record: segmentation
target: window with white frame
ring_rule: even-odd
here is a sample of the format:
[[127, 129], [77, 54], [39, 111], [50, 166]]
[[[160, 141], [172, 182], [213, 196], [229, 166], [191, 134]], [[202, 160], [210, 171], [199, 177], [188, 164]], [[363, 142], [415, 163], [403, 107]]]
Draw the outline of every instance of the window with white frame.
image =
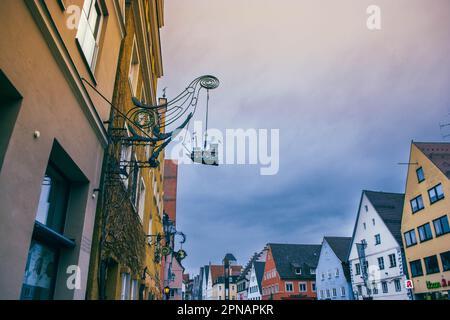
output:
[[287, 282], [285, 285], [286, 292], [293, 292], [293, 283], [291, 282]]
[[333, 297], [337, 297], [337, 292], [336, 288], [333, 288], [332, 291]]
[[315, 292], [316, 292], [316, 283], [314, 282], [311, 283], [312, 291]]
[[307, 283], [304, 282], [300, 282], [299, 285], [299, 292], [306, 292], [307, 290]]
[[140, 65], [139, 54], [136, 39], [134, 39], [133, 42], [133, 46], [130, 64], [129, 73], [129, 81], [133, 96], [136, 96], [139, 76]]
[[94, 70], [96, 62], [98, 51], [100, 34], [102, 22], [102, 15], [101, 11], [100, 6], [97, 0], [85, 0], [82, 9], [76, 37], [78, 43], [91, 70]]
[[302, 271], [301, 273], [301, 268], [295, 268], [295, 274], [297, 275], [301, 275]]
[[341, 287], [341, 295], [343, 298], [346, 294], [346, 292], [345, 287]]

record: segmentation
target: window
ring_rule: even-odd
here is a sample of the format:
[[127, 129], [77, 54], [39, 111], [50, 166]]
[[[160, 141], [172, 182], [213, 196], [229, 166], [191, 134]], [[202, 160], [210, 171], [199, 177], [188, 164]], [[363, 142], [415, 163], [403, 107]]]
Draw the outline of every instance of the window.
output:
[[137, 90], [138, 80], [139, 76], [140, 64], [138, 49], [136, 41], [134, 38], [133, 43], [132, 55], [131, 58], [129, 72], [129, 81], [131, 88], [133, 97], [134, 96], [136, 96]]
[[130, 282], [131, 278], [130, 274], [126, 273], [122, 273], [121, 278], [121, 300], [129, 300], [130, 298]]
[[364, 230], [366, 230], [366, 223], [363, 223]]
[[423, 169], [422, 167], [421, 167], [417, 169], [416, 172], [417, 178], [419, 183], [420, 183], [425, 180]]
[[64, 226], [66, 217], [66, 213], [70, 186], [69, 182], [56, 168], [51, 165], [49, 165], [41, 186], [41, 192], [36, 217], [36, 221], [61, 234], [63, 233]]
[[315, 292], [316, 292], [316, 283], [314, 282], [311, 283], [312, 291]]
[[295, 274], [297, 275], [301, 275], [301, 268], [295, 268]]
[[[128, 189], [130, 170], [130, 166], [132, 154], [132, 147], [129, 143], [123, 142], [121, 146], [121, 153], [119, 167], [120, 165], [119, 171], [120, 169], [120, 176], [124, 184], [126, 189]], [[128, 127], [125, 123], [124, 128], [124, 129], [129, 138], [130, 134], [128, 128]]]
[[306, 292], [307, 290], [307, 284], [305, 283], [299, 283], [299, 292]]
[[416, 261], [411, 261], [410, 264], [411, 273], [412, 277], [418, 277], [423, 275], [423, 271], [422, 267], [421, 260], [414, 260]]
[[335, 277], [339, 277], [339, 268], [336, 268], [335, 271]]
[[138, 280], [132, 280], [131, 285], [131, 293], [130, 300], [138, 300]]
[[450, 271], [450, 251], [446, 251], [448, 252], [441, 253], [440, 255], [443, 268], [443, 271]]
[[384, 270], [384, 257], [379, 257], [378, 259], [377, 257], [379, 268], [380, 270]]
[[412, 212], [413, 213], [415, 213], [423, 209], [424, 207], [422, 195], [420, 195], [410, 200], [410, 201]]
[[22, 97], [13, 84], [9, 80], [7, 76], [0, 69], [0, 171], [2, 166], [8, 147], [11, 136], [16, 123], [17, 117], [21, 108]]
[[327, 298], [330, 298], [331, 297], [330, 292], [330, 290], [328, 289], [326, 290]]
[[321, 275], [322, 281], [325, 280], [325, 275], [323, 272]]
[[384, 293], [388, 293], [388, 285], [386, 281], [383, 281], [381, 282], [382, 286], [382, 292]]
[[450, 232], [450, 229], [448, 220], [447, 215], [446, 215], [434, 220], [433, 221], [434, 227], [436, 236], [440, 236], [446, 234]]
[[401, 284], [400, 279], [396, 279], [394, 280], [395, 288], [396, 292], [401, 292]]
[[85, 0], [81, 14], [77, 33], [76, 38], [78, 43], [91, 70], [94, 70], [99, 47], [98, 42], [101, 28], [102, 16], [99, 4], [96, 0]]
[[432, 204], [444, 198], [444, 194], [442, 189], [442, 185], [440, 184], [439, 184], [434, 187], [428, 190], [429, 200], [430, 200], [430, 204]]
[[379, 290], [378, 289], [378, 284], [374, 282], [372, 283], [373, 293], [375, 295], [377, 295]]
[[35, 230], [37, 227], [45, 234], [37, 238], [33, 235], [29, 249], [27, 262], [22, 286], [21, 297], [22, 300], [48, 300], [53, 299], [57, 273], [59, 249], [61, 245], [52, 241], [44, 240], [47, 234], [57, 233], [63, 237], [68, 201], [70, 185], [69, 181], [51, 164], [49, 164], [41, 185], [41, 191], [36, 216]]
[[21, 300], [48, 300], [53, 299], [54, 286], [56, 278], [56, 270], [58, 253], [56, 249], [35, 240], [32, 240], [30, 245], [21, 294]]
[[322, 300], [324, 297], [324, 291], [322, 290], [320, 290], [320, 296]]
[[368, 212], [368, 206], [366, 204], [364, 207], [366, 212]]
[[439, 269], [437, 257], [436, 255], [432, 255], [434, 256], [425, 257], [424, 260], [427, 274], [432, 274], [437, 273], [440, 271]]
[[356, 275], [360, 275], [361, 274], [361, 270], [360, 263], [355, 263], [355, 271]]
[[421, 242], [424, 242], [429, 240], [432, 239], [432, 235], [431, 228], [429, 224], [430, 223], [427, 223], [423, 225], [418, 227], [419, 237]]
[[375, 237], [375, 245], [377, 245], [381, 244], [381, 238], [380, 234], [376, 234]]
[[329, 270], [327, 274], [328, 274], [328, 279], [331, 279], [332, 277], [331, 273]]
[[140, 179], [138, 195], [137, 199], [138, 207], [138, 211], [141, 222], [143, 222], [144, 217], [145, 197], [146, 186], [145, 185], [144, 179], [141, 177]]
[[368, 267], [368, 261], [365, 261], [362, 268], [362, 273], [366, 275], [367, 275]]
[[405, 243], [406, 243], [406, 247], [409, 247], [417, 244], [416, 234], [414, 229], [404, 233]]
[[316, 273], [316, 269], [314, 268], [310, 268], [310, 273], [311, 275], [315, 275]]
[[346, 294], [346, 292], [345, 287], [341, 287], [341, 295], [343, 298]]
[[357, 285], [357, 291], [360, 296], [362, 296], [362, 286], [361, 285]]
[[337, 297], [337, 292], [336, 288], [333, 288], [332, 291], [333, 297]]
[[293, 284], [291, 283], [286, 283], [285, 287], [287, 292], [292, 292], [293, 290]]
[[372, 223], [374, 227], [375, 225], [375, 219], [372, 219]]
[[391, 254], [387, 257], [389, 257], [390, 268], [396, 267], [396, 256], [395, 254]]

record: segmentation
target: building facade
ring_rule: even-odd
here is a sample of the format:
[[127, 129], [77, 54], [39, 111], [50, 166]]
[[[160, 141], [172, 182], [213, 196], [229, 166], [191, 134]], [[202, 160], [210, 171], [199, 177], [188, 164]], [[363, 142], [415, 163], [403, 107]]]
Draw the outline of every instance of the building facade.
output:
[[324, 237], [321, 248], [319, 260], [316, 272], [316, 281], [318, 300], [353, 300], [353, 292], [351, 282], [349, 265], [347, 259], [351, 243], [351, 237]]
[[96, 191], [100, 184], [102, 161], [108, 142], [106, 127], [103, 122], [109, 119], [110, 105], [85, 85], [84, 79], [90, 82], [110, 100], [113, 96], [119, 54], [124, 32], [120, 5], [114, 0], [30, 1], [5, 0], [0, 2], [1, 49], [0, 56], [0, 127], [2, 131], [0, 142], [0, 201], [1, 205], [0, 242], [0, 299], [85, 299], [96, 209], [98, 199]]
[[262, 300], [288, 300], [317, 299], [315, 277], [317, 265], [320, 253], [321, 245], [285, 244], [279, 244], [269, 243], [266, 247], [266, 260], [262, 285]]
[[134, 98], [145, 104], [157, 105], [156, 91], [157, 81], [163, 74], [160, 48], [159, 31], [163, 24], [163, 1], [131, 0], [133, 1], [110, 1], [116, 5], [120, 5], [120, 18], [124, 36], [120, 49], [120, 53], [112, 102], [113, 108], [110, 115], [108, 133], [110, 141], [103, 165], [102, 182], [92, 247], [88, 292], [87, 299], [132, 300], [162, 299], [160, 281], [160, 266], [161, 256], [159, 248], [160, 244], [158, 235], [162, 235], [163, 203], [163, 193], [164, 153], [159, 156], [160, 166], [156, 168], [141, 165], [146, 162], [152, 152], [151, 145], [134, 144], [127, 140], [131, 135], [131, 130], [136, 130], [131, 122], [123, 116], [135, 107]]
[[364, 190], [362, 193], [354, 229], [348, 258], [351, 272], [352, 288], [355, 299], [394, 300], [407, 300], [413, 298], [406, 286], [407, 275], [404, 260], [400, 229], [404, 198], [404, 194], [369, 191]]
[[262, 300], [262, 281], [264, 274], [265, 262], [263, 261], [254, 261], [250, 270], [248, 291], [247, 296], [247, 300]]
[[450, 172], [450, 143], [426, 143], [412, 142], [411, 147], [405, 194], [405, 198], [401, 228], [408, 270], [412, 280], [414, 294], [416, 299], [450, 299], [450, 230], [449, 224], [450, 204], [450, 186], [449, 182]]

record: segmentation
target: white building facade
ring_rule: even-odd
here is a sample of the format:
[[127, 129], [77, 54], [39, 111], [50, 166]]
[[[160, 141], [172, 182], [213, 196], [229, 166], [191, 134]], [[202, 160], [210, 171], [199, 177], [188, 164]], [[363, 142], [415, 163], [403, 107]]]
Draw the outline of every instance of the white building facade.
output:
[[250, 271], [249, 282], [247, 293], [247, 300], [262, 300], [262, 280], [264, 273], [265, 262], [261, 261], [256, 261], [252, 263], [252, 266]]
[[400, 229], [404, 198], [404, 194], [367, 191], [363, 191], [361, 198], [353, 234], [350, 252], [348, 257], [350, 269], [352, 288], [355, 299], [394, 300], [407, 300], [412, 298], [411, 293], [404, 287], [407, 279], [404, 262]]

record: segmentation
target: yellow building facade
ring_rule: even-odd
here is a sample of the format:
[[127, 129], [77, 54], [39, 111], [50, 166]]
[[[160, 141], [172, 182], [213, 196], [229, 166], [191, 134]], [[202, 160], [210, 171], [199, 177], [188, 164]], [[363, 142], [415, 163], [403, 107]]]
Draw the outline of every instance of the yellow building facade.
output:
[[412, 281], [414, 294], [416, 299], [448, 299], [450, 288], [450, 230], [449, 226], [450, 212], [450, 143], [426, 143], [412, 142], [411, 147], [405, 194], [405, 200], [401, 228], [409, 276]]
[[[160, 164], [158, 168], [151, 168], [142, 164], [148, 160], [153, 150], [150, 145], [130, 145], [122, 142], [116, 149], [109, 149], [110, 159], [104, 161], [104, 174], [106, 178], [102, 187], [102, 200], [98, 210], [95, 229], [89, 276], [88, 299], [139, 300], [162, 299], [160, 280], [161, 256], [158, 240], [163, 237], [163, 195], [164, 151], [160, 154], [158, 160]], [[159, 29], [164, 25], [164, 0], [125, 0], [116, 2], [122, 6], [122, 18], [125, 35], [121, 48], [114, 95], [112, 103], [115, 107], [109, 123], [111, 135], [124, 134], [130, 136], [130, 127], [122, 116], [135, 107], [132, 98], [136, 98], [145, 104], [152, 105], [159, 104], [156, 97], [157, 81], [163, 74]], [[111, 172], [117, 169], [121, 181], [113, 181]]]

